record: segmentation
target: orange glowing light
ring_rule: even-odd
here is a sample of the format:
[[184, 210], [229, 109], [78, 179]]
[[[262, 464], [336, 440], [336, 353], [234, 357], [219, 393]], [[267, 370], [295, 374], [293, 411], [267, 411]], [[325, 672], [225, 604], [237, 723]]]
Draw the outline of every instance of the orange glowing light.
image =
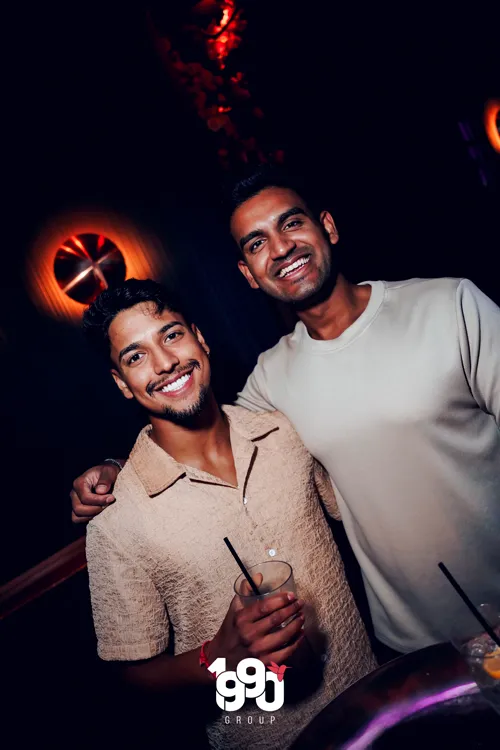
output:
[[70, 238], [78, 248], [87, 256], [88, 254], [84, 246], [78, 237], [74, 236]]
[[65, 250], [65, 251], [74, 255], [78, 257], [80, 257], [80, 253], [79, 253], [73, 248], [67, 245], [61, 245], [61, 249]]
[[494, 150], [500, 153], [500, 132], [498, 120], [500, 115], [500, 100], [489, 100], [485, 106], [484, 119], [484, 123], [487, 136], [490, 143]]
[[[40, 311], [57, 319], [78, 324], [89, 298], [82, 293], [87, 285], [105, 288], [110, 270], [110, 252], [113, 247], [123, 260], [125, 278], [161, 278], [164, 273], [174, 273], [173, 268], [160, 243], [152, 234], [139, 229], [130, 221], [122, 216], [99, 209], [77, 211], [55, 218], [49, 222], [36, 241], [28, 258], [26, 269], [26, 283], [31, 299]], [[88, 251], [82, 239], [89, 235], [97, 237], [95, 248], [101, 253], [97, 261]], [[55, 262], [59, 253], [59, 267], [56, 272]], [[67, 264], [66, 269], [61, 270], [61, 262]]]
[[207, 46], [209, 57], [218, 61], [219, 69], [224, 70], [225, 66], [225, 61], [230, 52], [239, 46], [241, 38], [237, 32], [242, 30], [246, 24], [240, 18], [240, 13], [235, 7], [234, 0], [222, 0], [222, 17], [220, 23], [212, 23], [209, 28], [209, 33], [210, 37], [207, 41]]
[[73, 236], [58, 249], [54, 261], [54, 272], [60, 289], [72, 299], [83, 304], [90, 304], [98, 295], [102, 291], [110, 286], [122, 283], [126, 276], [126, 265], [123, 255], [114, 243], [100, 234], [87, 233], [77, 236]]

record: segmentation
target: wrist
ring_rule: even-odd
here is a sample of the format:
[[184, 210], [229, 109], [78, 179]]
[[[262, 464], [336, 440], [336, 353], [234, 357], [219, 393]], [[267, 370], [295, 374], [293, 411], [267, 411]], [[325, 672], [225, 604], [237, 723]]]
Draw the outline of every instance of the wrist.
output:
[[204, 644], [204, 653], [206, 657], [207, 661], [207, 667], [211, 664], [220, 656], [217, 639], [217, 636], [213, 636], [215, 637]]
[[210, 652], [210, 646], [213, 641], [205, 641], [202, 645], [200, 649], [199, 656], [199, 664], [202, 669], [206, 671], [211, 678], [215, 679], [216, 675], [209, 671], [208, 667], [212, 664], [214, 660]]
[[245, 658], [246, 653], [241, 653], [238, 649], [235, 653], [234, 649], [228, 648], [227, 643], [224, 643], [224, 640], [220, 638], [218, 632], [212, 640], [208, 642], [205, 646], [204, 652], [207, 658], [209, 665], [213, 664], [218, 658], [222, 658], [226, 660], [227, 669], [236, 669], [239, 660]]
[[119, 470], [120, 472], [123, 468], [123, 464], [120, 460], [112, 458], [108, 458], [103, 461], [104, 464], [110, 464], [116, 466]]

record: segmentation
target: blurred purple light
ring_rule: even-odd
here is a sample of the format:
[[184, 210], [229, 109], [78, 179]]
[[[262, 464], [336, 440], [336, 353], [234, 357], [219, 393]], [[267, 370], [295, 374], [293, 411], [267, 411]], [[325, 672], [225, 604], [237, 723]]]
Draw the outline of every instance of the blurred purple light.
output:
[[342, 750], [365, 750], [370, 747], [375, 740], [387, 730], [396, 725], [402, 720], [436, 704], [442, 703], [452, 699], [475, 693], [479, 690], [475, 682], [469, 682], [433, 694], [396, 705], [377, 715], [359, 735], [343, 746]]

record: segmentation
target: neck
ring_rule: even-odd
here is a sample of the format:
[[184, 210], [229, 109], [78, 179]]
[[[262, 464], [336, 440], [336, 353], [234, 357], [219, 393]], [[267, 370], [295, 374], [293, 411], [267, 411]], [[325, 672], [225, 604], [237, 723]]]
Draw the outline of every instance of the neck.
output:
[[371, 293], [371, 287], [367, 285], [358, 286], [346, 280], [342, 275], [338, 274], [332, 289], [329, 294], [318, 302], [314, 301], [310, 306], [297, 309], [298, 318], [304, 323], [311, 338], [319, 340], [329, 340], [334, 339], [341, 335], [347, 328], [351, 326], [367, 307]]
[[224, 453], [231, 450], [229, 426], [211, 391], [202, 413], [186, 425], [179, 424], [154, 416], [150, 420], [152, 425], [151, 438], [164, 450], [178, 462], [189, 466], [200, 467], [206, 463], [207, 457], [220, 453]]

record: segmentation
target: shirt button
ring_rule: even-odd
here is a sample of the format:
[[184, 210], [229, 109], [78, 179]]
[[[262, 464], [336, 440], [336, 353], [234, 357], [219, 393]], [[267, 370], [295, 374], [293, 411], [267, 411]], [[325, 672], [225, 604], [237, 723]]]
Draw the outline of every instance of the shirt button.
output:
[[269, 556], [274, 557], [276, 554], [276, 550], [274, 549], [269, 549], [268, 552]]

